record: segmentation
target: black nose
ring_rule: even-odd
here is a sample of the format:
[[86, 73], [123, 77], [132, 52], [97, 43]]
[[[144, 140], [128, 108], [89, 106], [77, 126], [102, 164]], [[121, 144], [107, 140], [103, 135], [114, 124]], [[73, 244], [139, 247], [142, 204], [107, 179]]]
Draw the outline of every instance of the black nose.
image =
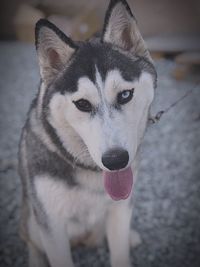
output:
[[109, 150], [103, 154], [102, 158], [102, 162], [104, 166], [110, 170], [118, 170], [126, 167], [128, 163], [129, 159], [129, 155], [127, 151], [119, 148], [117, 148]]

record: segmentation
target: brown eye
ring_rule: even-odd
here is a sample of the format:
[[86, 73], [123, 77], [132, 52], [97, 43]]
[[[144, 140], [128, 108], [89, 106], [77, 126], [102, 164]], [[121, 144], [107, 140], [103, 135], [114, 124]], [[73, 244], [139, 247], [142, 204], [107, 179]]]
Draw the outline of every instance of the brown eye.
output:
[[121, 92], [117, 95], [117, 103], [121, 105], [128, 103], [133, 97], [134, 89], [130, 89], [132, 90], [125, 90]]
[[73, 102], [77, 108], [78, 109], [83, 112], [90, 112], [92, 111], [92, 107], [91, 103], [87, 100], [83, 99], [81, 99], [77, 101], [73, 101]]

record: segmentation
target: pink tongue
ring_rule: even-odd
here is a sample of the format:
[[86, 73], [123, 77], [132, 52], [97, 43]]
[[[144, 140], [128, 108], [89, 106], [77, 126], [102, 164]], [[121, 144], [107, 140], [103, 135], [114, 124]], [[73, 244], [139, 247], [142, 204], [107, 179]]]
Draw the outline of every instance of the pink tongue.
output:
[[105, 171], [103, 172], [104, 180], [104, 185], [105, 189], [114, 201], [115, 200], [127, 199], [129, 196], [130, 195], [133, 183], [133, 176], [131, 168], [130, 167], [126, 169], [121, 171], [117, 171], [111, 172]]

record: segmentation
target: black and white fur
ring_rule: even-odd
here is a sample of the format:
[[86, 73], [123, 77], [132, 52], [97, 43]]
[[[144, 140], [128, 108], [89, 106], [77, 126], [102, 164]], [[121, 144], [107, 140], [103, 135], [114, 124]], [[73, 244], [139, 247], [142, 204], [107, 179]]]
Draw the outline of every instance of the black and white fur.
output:
[[[132, 166], [135, 177], [136, 173], [137, 152], [145, 130], [150, 106], [154, 96], [154, 90], [156, 83], [156, 74], [152, 61], [137, 27], [137, 23], [126, 1], [122, 0], [111, 0], [106, 16], [103, 31], [100, 37], [95, 37], [86, 42], [74, 42], [66, 36], [55, 26], [46, 20], [40, 20], [36, 26], [36, 45], [39, 61], [41, 77], [41, 83], [38, 94], [31, 106], [22, 134], [19, 153], [19, 171], [22, 179], [23, 189], [23, 195], [21, 221], [21, 234], [26, 241], [29, 249], [29, 267], [70, 267], [74, 266], [71, 255], [71, 245], [83, 241], [88, 244], [98, 243], [102, 240], [105, 233], [108, 242], [112, 267], [131, 267], [129, 254], [130, 244], [130, 223], [132, 212], [132, 208], [130, 204], [131, 197], [123, 201], [115, 202], [105, 193], [103, 183], [102, 170], [107, 170], [101, 159], [104, 152], [115, 147], [120, 147], [127, 150], [129, 154], [128, 166]], [[134, 88], [134, 95], [130, 102], [122, 106], [118, 105], [116, 101], [118, 92]], [[89, 113], [78, 110], [74, 103], [80, 99], [86, 99], [92, 103], [93, 112]]]

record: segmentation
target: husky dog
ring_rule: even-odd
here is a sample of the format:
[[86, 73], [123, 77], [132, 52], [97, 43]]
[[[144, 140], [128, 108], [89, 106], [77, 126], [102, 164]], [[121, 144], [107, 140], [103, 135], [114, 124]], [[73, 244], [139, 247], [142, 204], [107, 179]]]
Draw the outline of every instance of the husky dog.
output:
[[138, 151], [145, 129], [156, 83], [156, 72], [151, 58], [138, 29], [136, 21], [126, 1], [122, 0], [111, 0], [106, 15], [102, 33], [85, 42], [75, 42], [65, 35], [54, 25], [46, 20], [42, 19], [36, 24], [36, 45], [40, 68], [41, 80], [39, 91], [30, 109], [27, 120], [22, 133], [19, 154], [19, 170], [23, 186], [23, 194], [21, 224], [21, 233], [29, 248], [29, 267], [74, 267], [71, 254], [71, 245], [83, 242], [88, 245], [97, 244], [106, 236], [109, 248], [112, 267], [131, 267], [129, 254], [130, 246], [130, 222], [132, 213], [131, 198], [132, 187], [136, 178], [136, 166]]

